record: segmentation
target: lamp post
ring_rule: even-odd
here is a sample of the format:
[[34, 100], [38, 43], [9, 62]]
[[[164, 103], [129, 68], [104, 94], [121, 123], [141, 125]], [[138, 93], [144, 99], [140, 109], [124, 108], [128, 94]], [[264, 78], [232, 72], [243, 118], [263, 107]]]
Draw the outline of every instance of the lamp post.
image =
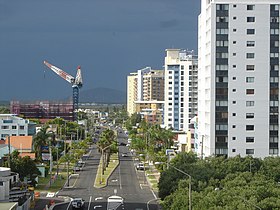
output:
[[[174, 166], [171, 165], [167, 163], [167, 167], [171, 167], [177, 171], [184, 174], [184, 175], [188, 176], [189, 180], [189, 197], [188, 195], [189, 203], [189, 210], [193, 209], [192, 208], [191, 195], [192, 192], [191, 187], [191, 179], [192, 179], [191, 175], [190, 175], [187, 173], [179, 169]], [[163, 164], [163, 162], [157, 162], [157, 164]]]
[[170, 164], [171, 167], [180, 172], [188, 176], [189, 178], [189, 210], [193, 209], [192, 208], [191, 199], [191, 176], [185, 172], [171, 165]]

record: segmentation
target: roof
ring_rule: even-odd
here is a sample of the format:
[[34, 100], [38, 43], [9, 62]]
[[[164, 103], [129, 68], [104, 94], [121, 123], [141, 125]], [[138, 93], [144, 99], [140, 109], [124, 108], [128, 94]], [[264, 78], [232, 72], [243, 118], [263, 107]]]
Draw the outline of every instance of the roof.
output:
[[[10, 136], [10, 145], [16, 149], [19, 150], [31, 150], [32, 148], [32, 136]], [[5, 143], [5, 144], [9, 144], [8, 139], [9, 138], [6, 138]]]
[[35, 153], [19, 153], [19, 156], [22, 157], [28, 156], [32, 159], [34, 160], [35, 158]]

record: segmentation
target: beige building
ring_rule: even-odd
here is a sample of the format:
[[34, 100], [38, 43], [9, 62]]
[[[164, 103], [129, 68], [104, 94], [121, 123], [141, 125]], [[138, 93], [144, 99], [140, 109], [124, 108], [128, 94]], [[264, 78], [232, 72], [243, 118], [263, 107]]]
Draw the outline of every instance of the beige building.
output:
[[127, 78], [127, 110], [130, 117], [134, 113], [140, 113], [143, 117], [146, 116], [145, 119], [154, 119], [158, 122], [162, 123], [162, 109], [164, 97], [164, 70], [152, 70], [151, 67], [147, 67], [139, 70], [135, 73], [131, 73]]

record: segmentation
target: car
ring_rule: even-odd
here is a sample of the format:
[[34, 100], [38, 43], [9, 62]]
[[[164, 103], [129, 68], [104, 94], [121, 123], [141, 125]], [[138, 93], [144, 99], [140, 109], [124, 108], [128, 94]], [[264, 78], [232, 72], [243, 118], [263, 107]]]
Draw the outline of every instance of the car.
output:
[[80, 171], [82, 169], [78, 166], [74, 166], [76, 167], [73, 167], [73, 171]]
[[136, 169], [139, 170], [144, 170], [145, 168], [144, 163], [139, 163], [136, 165]]
[[122, 157], [128, 157], [128, 154], [126, 153], [122, 153]]
[[71, 203], [72, 207], [72, 208], [77, 209], [83, 209], [84, 205], [84, 200], [81, 198], [74, 198]]

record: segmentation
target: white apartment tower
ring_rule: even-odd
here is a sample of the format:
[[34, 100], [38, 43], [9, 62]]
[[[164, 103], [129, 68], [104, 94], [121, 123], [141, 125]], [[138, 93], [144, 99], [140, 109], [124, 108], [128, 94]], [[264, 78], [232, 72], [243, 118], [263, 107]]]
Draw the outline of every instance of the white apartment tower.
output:
[[186, 133], [189, 129], [189, 125], [190, 121], [193, 117], [197, 115], [197, 56], [193, 56], [193, 52], [189, 52], [185, 50], [175, 49], [166, 49], [165, 66], [165, 93], [164, 116], [164, 126], [167, 128], [171, 128], [175, 130], [186, 131]]
[[213, 155], [240, 156], [251, 155], [255, 157], [265, 157], [271, 155], [279, 155], [279, 4], [280, 0], [201, 0], [201, 14], [199, 15], [198, 48], [199, 61], [198, 82], [199, 89], [198, 94], [198, 119], [199, 137], [203, 143], [203, 152], [205, 156]]

